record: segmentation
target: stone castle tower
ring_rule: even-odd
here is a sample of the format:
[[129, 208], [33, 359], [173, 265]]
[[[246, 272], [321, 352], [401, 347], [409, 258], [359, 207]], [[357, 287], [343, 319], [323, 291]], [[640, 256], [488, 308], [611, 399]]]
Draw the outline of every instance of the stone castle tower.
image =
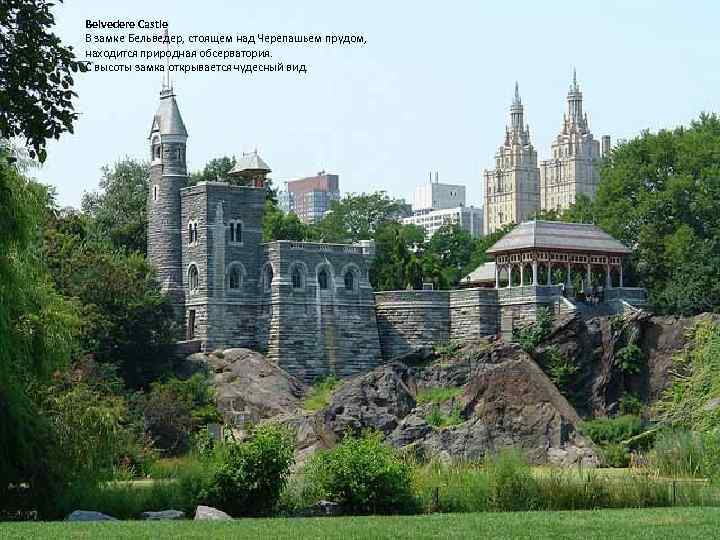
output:
[[[575, 71], [573, 71], [573, 78], [567, 97], [567, 111], [564, 115], [562, 128], [551, 146], [552, 158], [542, 162], [540, 166], [540, 209], [545, 210], [564, 210], [574, 203], [578, 194], [583, 194], [591, 198], [595, 196], [599, 181], [598, 164], [601, 155], [599, 142], [595, 139], [589, 129], [587, 115], [583, 110], [582, 103], [583, 97], [578, 84]], [[604, 136], [603, 141], [603, 155], [609, 151], [610, 143], [609, 136]]]
[[186, 155], [186, 143], [188, 135], [177, 105], [172, 87], [164, 85], [160, 95], [160, 103], [153, 120], [149, 137], [151, 154], [150, 181], [147, 206], [148, 210], [148, 258], [156, 268], [157, 277], [164, 290], [176, 301], [178, 321], [182, 321], [182, 306], [184, 300], [181, 234], [181, 206], [180, 191], [185, 185], [187, 178]]
[[524, 113], [517, 82], [516, 81], [514, 98], [510, 111], [510, 125], [506, 127], [505, 142], [497, 149], [495, 169], [484, 171], [485, 186], [484, 227], [486, 236], [510, 223], [519, 223], [530, 218], [539, 209], [539, 171], [537, 163], [537, 154], [530, 140], [529, 126], [524, 123]]

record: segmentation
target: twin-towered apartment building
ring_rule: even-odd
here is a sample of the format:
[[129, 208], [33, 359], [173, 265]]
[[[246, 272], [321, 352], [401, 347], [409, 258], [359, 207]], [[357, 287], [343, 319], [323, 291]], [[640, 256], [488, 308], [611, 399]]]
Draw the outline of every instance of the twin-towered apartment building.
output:
[[589, 128], [587, 116], [582, 107], [582, 95], [574, 72], [567, 98], [567, 111], [564, 116], [561, 130], [553, 142], [551, 148], [552, 157], [538, 164], [537, 153], [530, 140], [529, 126], [524, 123], [524, 112], [517, 83], [513, 102], [510, 108], [510, 122], [506, 128], [505, 139], [496, 152], [495, 168], [484, 171], [484, 233], [489, 234], [511, 223], [520, 223], [530, 218], [540, 210], [566, 209], [573, 204], [579, 194], [594, 198], [599, 181], [599, 160], [610, 152], [610, 136], [602, 136], [602, 145], [593, 136]]

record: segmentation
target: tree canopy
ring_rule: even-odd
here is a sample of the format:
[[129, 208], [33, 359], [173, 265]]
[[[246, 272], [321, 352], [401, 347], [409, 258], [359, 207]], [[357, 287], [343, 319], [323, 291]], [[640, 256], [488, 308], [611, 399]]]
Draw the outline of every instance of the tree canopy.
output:
[[72, 47], [66, 47], [51, 30], [55, 19], [51, 11], [54, 2], [47, 0], [5, 0], [0, 7], [0, 138], [24, 137], [29, 147], [31, 157], [37, 157], [42, 163], [46, 158], [46, 139], [57, 138], [64, 132], [72, 132], [74, 123], [78, 116], [74, 110], [73, 101], [77, 94], [72, 90], [74, 83], [72, 73], [86, 71], [88, 66], [76, 60]]

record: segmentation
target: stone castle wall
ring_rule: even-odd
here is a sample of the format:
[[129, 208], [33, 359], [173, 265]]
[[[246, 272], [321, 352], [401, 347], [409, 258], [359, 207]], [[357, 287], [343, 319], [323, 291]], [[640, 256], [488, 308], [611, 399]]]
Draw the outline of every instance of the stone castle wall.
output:
[[498, 314], [497, 293], [495, 289], [477, 288], [447, 291], [391, 291], [375, 293], [378, 327], [383, 358], [388, 360], [418, 348], [426, 348], [455, 339], [469, 339], [496, 334], [498, 330]]

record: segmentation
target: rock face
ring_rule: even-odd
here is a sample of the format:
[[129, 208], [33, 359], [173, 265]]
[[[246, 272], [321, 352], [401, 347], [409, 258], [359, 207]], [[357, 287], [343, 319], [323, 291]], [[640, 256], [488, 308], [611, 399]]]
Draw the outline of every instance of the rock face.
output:
[[306, 389], [303, 383], [266, 359], [262, 354], [246, 349], [235, 348], [203, 355], [213, 375], [213, 382], [216, 392], [216, 401], [226, 423], [235, 426], [242, 426], [246, 421], [255, 422], [282, 414], [293, 413], [299, 407], [301, 398]]
[[326, 432], [333, 435], [337, 441], [349, 430], [355, 434], [366, 428], [374, 428], [387, 435], [395, 429], [399, 423], [415, 406], [416, 385], [411, 369], [401, 363], [391, 363], [379, 367], [368, 373], [350, 379], [335, 391], [329, 404], [324, 413], [324, 424]]
[[101, 521], [117, 521], [117, 518], [104, 514], [100, 512], [90, 511], [76, 510], [67, 516], [66, 521], [80, 522]]
[[198, 506], [195, 513], [194, 520], [233, 520], [227, 513], [212, 507], [206, 506]]

